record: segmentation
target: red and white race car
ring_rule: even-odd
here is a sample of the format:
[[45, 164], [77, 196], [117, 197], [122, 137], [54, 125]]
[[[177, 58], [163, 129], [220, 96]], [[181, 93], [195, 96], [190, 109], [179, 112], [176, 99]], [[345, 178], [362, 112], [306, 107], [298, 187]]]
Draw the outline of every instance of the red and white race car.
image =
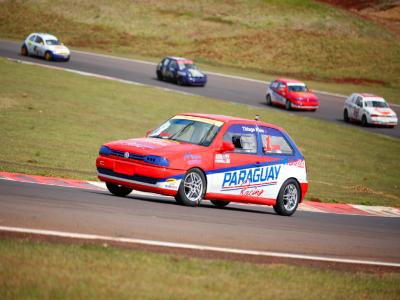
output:
[[319, 101], [316, 95], [307, 87], [305, 83], [296, 80], [288, 79], [277, 79], [267, 86], [266, 97], [266, 101], [268, 105], [275, 105], [284, 106], [288, 110], [294, 109], [316, 111], [319, 107]]
[[360, 121], [362, 126], [375, 125], [379, 125], [391, 127], [395, 127], [398, 123], [398, 119], [396, 114], [389, 106], [383, 98], [372, 94], [360, 93], [354, 93], [346, 99], [344, 104], [343, 117], [346, 122], [348, 122], [352, 120], [356, 121]]
[[110, 142], [101, 146], [96, 162], [98, 178], [105, 183], [110, 192], [118, 196], [127, 196], [133, 189], [167, 195], [174, 196], [178, 203], [190, 206], [196, 206], [205, 198], [218, 207], [225, 207], [230, 201], [236, 202], [272, 205], [278, 214], [289, 216], [295, 212], [299, 203], [304, 199], [308, 186], [304, 156], [284, 130], [274, 125], [258, 121], [218, 115], [192, 114], [180, 114], [169, 119], [158, 128], [149, 132], [147, 137]]

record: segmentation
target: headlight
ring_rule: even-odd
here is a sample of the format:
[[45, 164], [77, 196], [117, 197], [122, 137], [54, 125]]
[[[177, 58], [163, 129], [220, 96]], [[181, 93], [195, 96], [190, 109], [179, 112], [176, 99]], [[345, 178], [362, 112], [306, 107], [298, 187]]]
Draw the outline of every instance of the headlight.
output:
[[169, 166], [169, 162], [168, 159], [164, 158], [164, 157], [152, 155], [149, 155], [144, 157], [144, 161], [148, 163], [165, 167], [167, 167]]
[[103, 145], [103, 147], [102, 145], [99, 151], [99, 154], [104, 155], [106, 155], [107, 156], [112, 154], [112, 150], [108, 147]]
[[297, 97], [299, 98], [295, 98], [295, 100], [300, 101], [304, 100], [303, 99], [302, 97]]

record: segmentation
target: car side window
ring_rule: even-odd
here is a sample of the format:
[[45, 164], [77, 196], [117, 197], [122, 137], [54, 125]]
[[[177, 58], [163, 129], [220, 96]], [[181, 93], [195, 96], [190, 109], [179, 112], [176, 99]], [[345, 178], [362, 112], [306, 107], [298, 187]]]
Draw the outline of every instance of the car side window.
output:
[[176, 69], [177, 68], [177, 64], [176, 61], [172, 60], [169, 66], [171, 69]]
[[260, 127], [260, 130], [259, 130], [262, 142], [263, 152], [265, 155], [278, 154], [289, 155], [293, 155], [294, 152], [292, 148], [281, 131], [273, 128], [264, 127]]
[[273, 83], [272, 81], [271, 88], [273, 89], [277, 89], [278, 83], [279, 82], [275, 81]]
[[279, 82], [279, 83], [278, 89], [282, 90], [280, 89], [285, 89], [286, 85], [282, 82]]
[[364, 106], [362, 104], [362, 98], [359, 96], [356, 101], [356, 105], [360, 107]]
[[165, 68], [168, 64], [170, 60], [167, 58], [163, 61], [163, 66], [165, 66]]
[[41, 44], [39, 43], [43, 43], [43, 39], [39, 36], [37, 36], [35, 42]]
[[34, 42], [36, 37], [36, 35], [32, 35], [29, 39], [30, 41]]
[[234, 146], [234, 153], [242, 153], [257, 154], [257, 141], [256, 130], [255, 126], [251, 125], [239, 124], [234, 124], [236, 125], [231, 125], [224, 135], [223, 140], [232, 143]]

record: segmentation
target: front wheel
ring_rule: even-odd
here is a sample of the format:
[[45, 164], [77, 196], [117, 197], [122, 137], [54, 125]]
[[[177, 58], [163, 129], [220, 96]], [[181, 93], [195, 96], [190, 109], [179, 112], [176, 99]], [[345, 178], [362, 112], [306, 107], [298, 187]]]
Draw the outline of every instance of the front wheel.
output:
[[47, 51], [44, 56], [44, 59], [47, 61], [51, 61], [53, 58], [53, 56], [51, 52], [49, 51]]
[[163, 75], [162, 77], [161, 71], [157, 71], [156, 73], [157, 77], [158, 80], [162, 81], [163, 79]]
[[206, 182], [205, 177], [202, 171], [196, 168], [188, 171], [185, 175], [181, 182], [176, 198], [177, 202], [187, 206], [197, 206], [203, 198], [206, 190]]
[[366, 116], [364, 115], [362, 116], [361, 125], [365, 127], [368, 126], [368, 122]]
[[300, 190], [299, 185], [296, 180], [292, 179], [288, 179], [282, 186], [278, 195], [276, 203], [273, 207], [276, 213], [283, 216], [291, 216], [296, 210], [298, 206], [300, 198]]
[[212, 203], [219, 208], [222, 208], [226, 206], [230, 203], [229, 201], [215, 200], [210, 200], [211, 204]]
[[285, 106], [286, 110], [291, 110], [292, 108], [291, 102], [288, 100], [286, 100]]
[[119, 185], [107, 182], [106, 181], [106, 186], [109, 191], [113, 194], [117, 196], [124, 197], [131, 193], [133, 189]]
[[177, 84], [182, 86], [183, 84], [184, 86], [184, 82], [182, 77], [180, 76], [176, 78], [178, 79], [176, 80]]

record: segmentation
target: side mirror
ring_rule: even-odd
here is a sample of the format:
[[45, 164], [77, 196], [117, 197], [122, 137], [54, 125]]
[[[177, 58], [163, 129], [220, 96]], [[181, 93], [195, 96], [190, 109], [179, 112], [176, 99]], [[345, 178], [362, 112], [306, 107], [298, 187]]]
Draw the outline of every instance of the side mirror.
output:
[[220, 149], [221, 153], [227, 152], [231, 152], [234, 151], [235, 147], [234, 147], [233, 143], [232, 143], [225, 141], [222, 144], [222, 145]]
[[150, 135], [153, 131], [155, 129], [151, 129], [147, 131], [146, 132], [146, 137]]

